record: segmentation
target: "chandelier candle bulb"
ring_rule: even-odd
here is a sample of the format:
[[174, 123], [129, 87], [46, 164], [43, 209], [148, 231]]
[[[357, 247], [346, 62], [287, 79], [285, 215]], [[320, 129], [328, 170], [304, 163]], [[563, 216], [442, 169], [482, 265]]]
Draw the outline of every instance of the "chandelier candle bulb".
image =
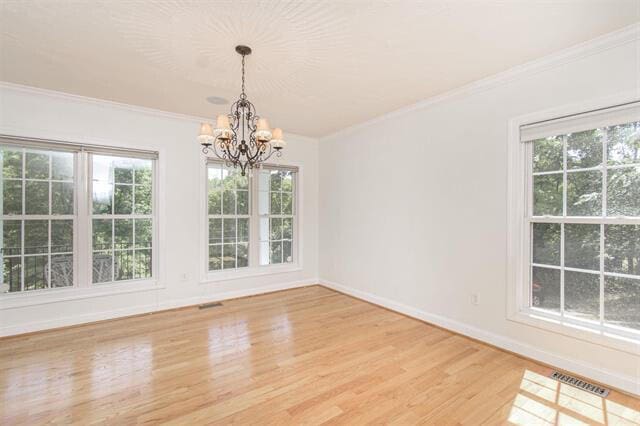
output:
[[271, 131], [269, 127], [268, 120], [265, 118], [259, 118], [257, 124], [256, 135], [256, 139], [261, 142], [265, 142], [269, 141], [272, 137]]
[[199, 143], [206, 146], [211, 145], [215, 139], [212, 128], [211, 124], [207, 123], [201, 123], [199, 136], [197, 137]]

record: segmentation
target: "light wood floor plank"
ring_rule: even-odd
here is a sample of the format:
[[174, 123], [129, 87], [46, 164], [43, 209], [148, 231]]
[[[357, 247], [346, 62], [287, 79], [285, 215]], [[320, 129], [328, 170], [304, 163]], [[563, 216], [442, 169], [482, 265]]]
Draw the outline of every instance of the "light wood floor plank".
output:
[[453, 424], [640, 424], [640, 400], [613, 390], [607, 401], [548, 379], [549, 368], [470, 339], [318, 286], [314, 286], [247, 298], [225, 301], [221, 307], [206, 309], [189, 308], [3, 339], [0, 343], [0, 424], [202, 424]]

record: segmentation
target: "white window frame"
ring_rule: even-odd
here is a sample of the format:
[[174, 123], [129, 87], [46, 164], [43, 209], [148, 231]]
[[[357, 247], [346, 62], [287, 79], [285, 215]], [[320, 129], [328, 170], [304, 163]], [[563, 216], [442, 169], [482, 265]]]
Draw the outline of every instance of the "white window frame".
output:
[[[74, 152], [74, 179], [75, 183], [74, 192], [74, 286], [52, 288], [6, 293], [0, 293], [0, 310], [7, 309], [117, 294], [123, 294], [164, 288], [160, 280], [162, 269], [160, 265], [160, 251], [161, 243], [158, 189], [162, 185], [160, 167], [160, 150], [137, 149], [121, 142], [104, 140], [104, 144], [90, 144], [50, 138], [41, 138], [19, 135], [0, 134], [0, 144], [30, 149]], [[98, 283], [92, 284], [92, 239], [91, 230], [92, 208], [90, 162], [89, 156], [93, 153], [98, 155], [137, 156], [153, 157], [153, 169], [152, 206], [153, 212], [152, 277], [148, 278]]]
[[[553, 314], [530, 307], [529, 282], [529, 275], [531, 251], [530, 220], [529, 210], [532, 206], [532, 143], [521, 143], [521, 127], [530, 124], [639, 101], [637, 94], [630, 93], [617, 96], [569, 105], [516, 117], [509, 121], [508, 138], [508, 219], [507, 262], [507, 316], [509, 320], [611, 348], [635, 354], [640, 350], [640, 333], [627, 330], [619, 330], [612, 325], [591, 324], [587, 321]], [[639, 219], [604, 219], [600, 217], [579, 219], [580, 223], [640, 223]], [[568, 220], [561, 218], [544, 218], [547, 222], [562, 223], [566, 222], [577, 223], [574, 219]], [[599, 302], [603, 303], [602, 293]], [[601, 232], [601, 244], [604, 239]]]
[[275, 164], [264, 164], [265, 168], [295, 169], [296, 174], [294, 188], [294, 219], [293, 224], [294, 240], [292, 244], [293, 263], [287, 263], [263, 265], [259, 265], [259, 205], [258, 201], [259, 185], [258, 169], [249, 172], [249, 199], [250, 212], [249, 231], [249, 266], [240, 268], [213, 271], [209, 271], [208, 264], [208, 240], [208, 221], [209, 217], [208, 208], [207, 168], [210, 163], [223, 164], [225, 162], [208, 156], [202, 163], [200, 170], [200, 190], [201, 198], [200, 209], [201, 213], [200, 232], [200, 284], [206, 284], [230, 280], [301, 271], [303, 259], [302, 243], [303, 239], [302, 230], [302, 189], [303, 169], [301, 165], [289, 162], [285, 165]]

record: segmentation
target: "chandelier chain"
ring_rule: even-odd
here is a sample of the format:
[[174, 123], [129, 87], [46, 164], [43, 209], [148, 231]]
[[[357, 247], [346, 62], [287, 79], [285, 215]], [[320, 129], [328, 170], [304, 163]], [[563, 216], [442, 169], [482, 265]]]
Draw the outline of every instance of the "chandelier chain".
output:
[[242, 99], [246, 99], [245, 88], [245, 56], [243, 53], [242, 58], [242, 86], [241, 97]]

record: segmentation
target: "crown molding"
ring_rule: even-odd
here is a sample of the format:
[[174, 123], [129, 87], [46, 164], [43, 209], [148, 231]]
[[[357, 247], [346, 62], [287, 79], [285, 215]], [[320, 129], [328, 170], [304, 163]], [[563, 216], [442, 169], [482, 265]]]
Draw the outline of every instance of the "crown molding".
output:
[[320, 141], [333, 139], [345, 136], [363, 128], [386, 120], [405, 115], [414, 111], [421, 110], [442, 102], [488, 90], [512, 81], [542, 72], [624, 45], [640, 41], [640, 22], [570, 47], [532, 61], [511, 68], [507, 70], [473, 82], [457, 88], [384, 114], [374, 118], [342, 129], [319, 138]]
[[[209, 118], [177, 113], [145, 107], [113, 101], [79, 95], [15, 83], [0, 80], [0, 89], [6, 89], [41, 96], [45, 96], [56, 99], [85, 103], [122, 110], [125, 111], [144, 114], [152, 116], [196, 123], [209, 122], [213, 119]], [[300, 141], [317, 142], [317, 138], [287, 132], [287, 138], [292, 138]]]

